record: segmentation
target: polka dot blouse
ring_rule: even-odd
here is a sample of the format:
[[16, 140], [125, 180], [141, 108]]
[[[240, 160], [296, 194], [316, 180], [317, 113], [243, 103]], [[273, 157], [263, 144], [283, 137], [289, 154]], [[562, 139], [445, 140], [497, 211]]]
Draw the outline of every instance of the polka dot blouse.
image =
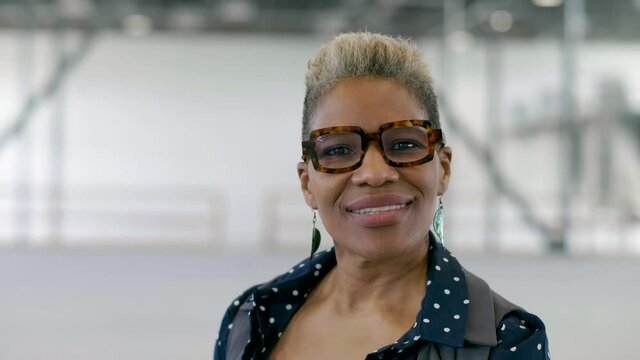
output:
[[[315, 254], [311, 261], [305, 259], [269, 283], [252, 287], [232, 302], [223, 319], [219, 336], [214, 345], [214, 360], [227, 360], [225, 353], [227, 338], [233, 330], [233, 320], [241, 305], [250, 307], [251, 335], [244, 349], [242, 359], [267, 359], [295, 313], [301, 307], [309, 293], [336, 264], [334, 248]], [[430, 245], [426, 287], [427, 291], [413, 325], [396, 341], [368, 354], [364, 359], [416, 359], [421, 346], [428, 342], [438, 343], [454, 347], [463, 346], [467, 320], [468, 306], [471, 300], [468, 295], [464, 269], [450, 252], [441, 243], [431, 240]], [[545, 360], [550, 358], [544, 324], [537, 316], [521, 310], [516, 310], [506, 315], [499, 324], [496, 332], [498, 343], [491, 350], [489, 359], [518, 359]]]

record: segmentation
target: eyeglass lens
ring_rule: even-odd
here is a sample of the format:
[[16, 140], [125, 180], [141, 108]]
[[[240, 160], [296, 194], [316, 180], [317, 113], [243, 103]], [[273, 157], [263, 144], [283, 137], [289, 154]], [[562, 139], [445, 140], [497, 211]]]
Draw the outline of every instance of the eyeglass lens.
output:
[[[429, 145], [427, 131], [424, 127], [415, 126], [411, 127], [389, 128], [381, 133], [382, 149], [387, 159], [393, 162], [400, 163], [407, 163], [420, 160], [426, 157], [429, 153]], [[319, 136], [316, 140], [316, 150], [318, 162], [324, 167], [332, 169], [346, 168], [358, 164], [363, 154], [362, 141], [360, 133], [350, 132], [345, 133], [332, 133]]]

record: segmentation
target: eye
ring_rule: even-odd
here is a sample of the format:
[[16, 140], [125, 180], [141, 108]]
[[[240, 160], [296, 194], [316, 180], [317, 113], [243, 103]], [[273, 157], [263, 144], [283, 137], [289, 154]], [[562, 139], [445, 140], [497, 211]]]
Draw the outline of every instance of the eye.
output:
[[345, 145], [334, 145], [327, 149], [323, 152], [323, 155], [328, 156], [343, 156], [353, 154], [354, 152], [351, 148]]
[[390, 150], [395, 151], [403, 151], [416, 150], [422, 148], [422, 145], [414, 141], [410, 140], [398, 140], [391, 144]]

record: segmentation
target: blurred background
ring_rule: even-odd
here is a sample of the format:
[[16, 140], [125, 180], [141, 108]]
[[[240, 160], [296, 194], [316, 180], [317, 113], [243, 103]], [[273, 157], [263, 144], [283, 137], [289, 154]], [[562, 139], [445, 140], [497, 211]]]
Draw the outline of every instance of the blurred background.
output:
[[[635, 358], [633, 347], [637, 335], [640, 259], [640, 0], [123, 0], [0, 0], [0, 359], [209, 359], [225, 307], [245, 288], [283, 272], [308, 253], [312, 215], [300, 195], [295, 167], [300, 157], [300, 129], [306, 63], [320, 45], [342, 31], [365, 30], [412, 38], [423, 52], [435, 80], [444, 131], [454, 154], [452, 183], [444, 199], [446, 243], [468, 269], [485, 278], [501, 294], [541, 317], [547, 325], [552, 358], [570, 359]], [[323, 247], [331, 246], [326, 233]]]

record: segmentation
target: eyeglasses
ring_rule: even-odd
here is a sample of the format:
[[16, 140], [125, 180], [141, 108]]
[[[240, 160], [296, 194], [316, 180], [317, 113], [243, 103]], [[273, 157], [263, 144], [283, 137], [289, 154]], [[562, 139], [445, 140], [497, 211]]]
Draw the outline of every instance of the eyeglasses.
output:
[[331, 173], [342, 173], [354, 170], [361, 166], [369, 144], [372, 140], [382, 152], [384, 160], [388, 165], [395, 167], [410, 167], [426, 163], [433, 160], [436, 144], [444, 144], [444, 136], [441, 129], [435, 129], [429, 120], [402, 120], [386, 123], [380, 126], [376, 132], [366, 133], [362, 128], [353, 126], [345, 126], [331, 127], [313, 130], [310, 134], [309, 140], [302, 142], [302, 159], [306, 161], [311, 159], [315, 169], [320, 172]]

